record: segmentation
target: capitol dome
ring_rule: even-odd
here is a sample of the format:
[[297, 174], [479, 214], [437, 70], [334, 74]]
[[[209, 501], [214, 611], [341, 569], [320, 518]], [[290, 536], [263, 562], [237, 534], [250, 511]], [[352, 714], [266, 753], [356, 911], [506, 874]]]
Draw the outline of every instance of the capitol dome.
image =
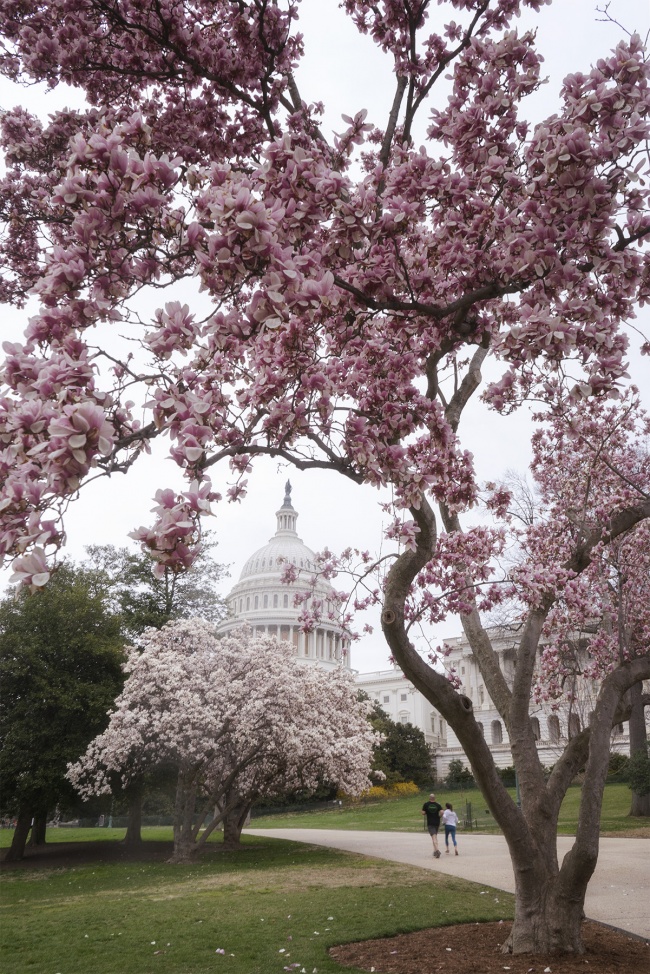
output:
[[[322, 602], [321, 623], [310, 633], [301, 632], [299, 618], [302, 606], [294, 606], [294, 593], [305, 590], [311, 582], [315, 568], [315, 553], [299, 538], [296, 529], [298, 514], [293, 507], [291, 499], [291, 485], [287, 481], [283, 504], [276, 513], [277, 527], [275, 535], [247, 559], [238, 581], [227, 597], [228, 616], [219, 626], [220, 633], [225, 633], [246, 622], [254, 631], [276, 636], [293, 644], [298, 659], [305, 663], [313, 663], [329, 669], [343, 665], [350, 669], [349, 638], [336, 621], [336, 606], [332, 588], [325, 579], [317, 579], [312, 597]], [[282, 576], [287, 564], [295, 565], [300, 577], [293, 586], [282, 583]]]

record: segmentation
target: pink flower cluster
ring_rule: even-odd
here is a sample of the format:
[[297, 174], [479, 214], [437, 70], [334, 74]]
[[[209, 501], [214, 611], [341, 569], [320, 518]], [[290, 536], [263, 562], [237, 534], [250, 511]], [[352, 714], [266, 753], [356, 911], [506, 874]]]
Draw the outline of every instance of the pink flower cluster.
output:
[[[637, 35], [621, 42], [589, 71], [566, 78], [558, 111], [531, 131], [521, 105], [540, 86], [541, 64], [533, 33], [515, 30], [521, 4], [512, 0], [448, 0], [449, 16], [436, 20], [428, 4], [344, 2], [355, 26], [389, 55], [396, 91], [393, 109], [379, 128], [362, 109], [343, 116], [344, 129], [329, 143], [319, 124], [322, 106], [303, 101], [295, 70], [303, 54], [295, 3], [111, 4], [90, 0], [81, 9], [70, 0], [23, 3], [0, 0], [3, 42], [14, 78], [76, 85], [88, 99], [86, 108], [55, 113], [46, 125], [19, 108], [3, 115], [0, 135], [8, 166], [0, 182], [2, 298], [20, 304], [32, 293], [41, 305], [28, 324], [26, 343], [8, 348], [0, 417], [0, 555], [23, 558], [39, 547], [49, 563], [64, 540], [63, 512], [85, 482], [100, 472], [128, 472], [155, 438], [163, 439], [191, 485], [220, 462], [235, 476], [221, 492], [233, 502], [245, 496], [248, 470], [257, 455], [271, 455], [306, 469], [327, 467], [358, 483], [391, 488], [393, 534], [412, 555], [422, 540], [416, 513], [430, 497], [454, 519], [480, 498], [473, 461], [460, 440], [459, 418], [480, 381], [480, 366], [491, 355], [500, 376], [483, 394], [493, 407], [506, 413], [527, 399], [556, 403], [560, 386], [568, 403], [615, 393], [625, 378], [625, 325], [648, 290], [649, 193], [644, 148], [650, 132], [650, 65]], [[156, 527], [135, 533], [163, 564], [180, 571], [190, 563], [203, 506], [162, 493], [158, 496]], [[441, 540], [435, 584], [482, 593], [483, 605], [499, 600], [499, 588], [487, 589], [491, 560], [501, 544], [498, 533], [489, 538], [474, 532], [462, 553]], [[545, 578], [521, 567], [519, 589], [543, 600]], [[169, 299], [143, 313], [142, 292], [166, 291]], [[191, 279], [203, 290], [201, 301], [178, 296], [178, 286]], [[44, 577], [41, 564], [21, 561], [20, 578]], [[426, 135], [416, 147], [412, 131], [422, 115], [429, 119]], [[507, 497], [501, 492], [490, 503], [498, 518], [506, 515]], [[132, 415], [143, 407], [151, 419], [141, 425]], [[205, 487], [206, 504], [218, 496]], [[539, 12], [541, 0], [523, 4]], [[445, 77], [450, 88], [436, 98]]]
[[152, 510], [157, 516], [152, 528], [140, 527], [129, 535], [140, 543], [155, 561], [154, 576], [163, 577], [167, 569], [175, 573], [184, 572], [191, 566], [199, 551], [201, 517], [209, 516], [211, 502], [220, 498], [212, 491], [210, 481], [206, 479], [202, 483], [194, 482], [188, 491], [178, 495], [169, 489], [157, 491], [155, 496], [156, 504]]

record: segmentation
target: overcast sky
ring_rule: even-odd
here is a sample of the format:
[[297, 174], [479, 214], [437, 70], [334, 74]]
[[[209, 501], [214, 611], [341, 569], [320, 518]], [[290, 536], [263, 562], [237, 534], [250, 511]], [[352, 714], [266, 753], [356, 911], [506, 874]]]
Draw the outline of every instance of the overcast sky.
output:
[[[275, 532], [275, 511], [281, 506], [286, 478], [292, 481], [294, 506], [299, 513], [298, 530], [303, 541], [315, 551], [325, 546], [338, 551], [349, 545], [376, 551], [381, 544], [380, 493], [370, 488], [356, 486], [331, 473], [318, 472], [300, 473], [269, 461], [258, 462], [251, 478], [247, 500], [237, 505], [220, 505], [211, 524], [219, 541], [218, 559], [231, 566], [231, 578], [224, 591], [236, 581], [245, 560]], [[383, 127], [394, 91], [388, 61], [367, 37], [360, 37], [333, 0], [303, 0], [301, 28], [305, 36], [306, 57], [297, 79], [304, 100], [323, 100], [327, 110], [323, 127], [325, 134], [343, 127], [340, 116], [368, 108], [369, 120]], [[66, 518], [69, 552], [74, 559], [82, 556], [84, 545], [92, 543], [123, 544], [130, 529], [151, 523], [152, 495], [158, 486], [182, 487], [182, 480], [174, 462], [165, 459], [159, 445], [149, 463], [136, 465], [126, 478], [103, 479], [85, 488]], [[569, 71], [586, 70], [599, 57], [606, 55], [622, 36], [622, 29], [601, 21], [595, 0], [559, 0], [536, 16], [526, 13], [525, 24], [537, 26], [539, 51], [543, 54], [550, 83], [530, 101], [527, 117], [536, 121], [557, 110], [560, 81]], [[499, 478], [509, 467], [525, 471], [529, 456], [527, 419], [524, 413], [505, 420], [474, 409], [464, 417], [464, 446], [474, 453], [480, 479]], [[44, 116], [65, 105], [78, 103], [78, 94], [19, 89], [0, 78], [0, 104], [7, 108], [19, 103]], [[612, 0], [608, 11], [625, 29], [637, 29], [644, 37], [650, 25], [650, 4], [645, 0]], [[379, 631], [352, 647], [352, 665], [363, 672], [387, 667], [387, 651]], [[25, 313], [3, 314], [3, 338], [18, 339], [24, 325]], [[633, 354], [631, 373], [636, 382], [650, 388], [648, 361]], [[450, 619], [436, 637], [458, 635], [461, 626]], [[432, 17], [445, 22], [453, 17], [448, 8], [432, 5]], [[227, 470], [212, 470], [215, 489], [223, 491]], [[649, 333], [650, 317], [646, 309], [639, 322]]]

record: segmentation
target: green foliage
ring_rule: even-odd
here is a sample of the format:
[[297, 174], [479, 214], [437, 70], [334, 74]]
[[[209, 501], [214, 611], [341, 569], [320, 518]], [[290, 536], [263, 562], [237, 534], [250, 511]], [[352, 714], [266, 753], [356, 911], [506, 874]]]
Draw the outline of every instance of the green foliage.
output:
[[[154, 971], [160, 974], [273, 974], [298, 963], [296, 970], [333, 974], [343, 969], [327, 952], [333, 944], [382, 937], [443, 924], [509, 919], [513, 916], [513, 896], [501, 891], [485, 896], [486, 887], [439, 874], [434, 884], [428, 871], [303, 844], [245, 836], [242, 850], [231, 854], [215, 842], [200, 860], [184, 867], [161, 862], [98, 863], [54, 870], [13, 871], [3, 878], [2, 922], [0, 932], [4, 969], [15, 974], [62, 971], [66, 974], [141, 974]], [[87, 830], [99, 838], [101, 830]]]
[[514, 766], [508, 766], [503, 768], [498, 768], [497, 772], [503, 783], [506, 787], [515, 787], [516, 783], [516, 772]]
[[641, 797], [650, 794], [650, 758], [647, 752], [640, 749], [633, 754], [629, 761], [629, 787], [635, 794]]
[[213, 555], [217, 544], [205, 533], [201, 552], [189, 571], [183, 574], [175, 574], [166, 569], [162, 578], [157, 578], [153, 573], [154, 563], [149, 555], [137, 549], [117, 548], [111, 545], [87, 546], [88, 565], [104, 573], [112, 595], [115, 611], [120, 613], [123, 627], [132, 639], [150, 627], [159, 628], [172, 619], [196, 616], [216, 623], [225, 616], [226, 608], [223, 598], [217, 594], [217, 585], [228, 573], [226, 568], [215, 561]]
[[466, 767], [460, 759], [453, 759], [449, 764], [447, 775], [445, 779], [446, 785], [451, 788], [475, 788], [475, 783], [471, 771]]
[[122, 687], [123, 642], [119, 618], [111, 612], [103, 574], [63, 565], [57, 571], [46, 588], [33, 594], [21, 592], [0, 602], [0, 678], [3, 689], [0, 705], [0, 777], [3, 812], [16, 813], [21, 806], [43, 814], [74, 796], [64, 777], [67, 763], [78, 758], [95, 735], [107, 725], [107, 712]]
[[611, 781], [625, 782], [629, 781], [630, 765], [630, 758], [626, 755], [618, 752], [614, 752], [610, 755], [608, 767], [608, 780]]
[[372, 726], [384, 736], [383, 741], [374, 749], [373, 770], [383, 772], [385, 778], [381, 783], [389, 787], [400, 782], [411, 781], [420, 787], [425, 787], [433, 781], [432, 757], [422, 731], [411, 724], [403, 724], [393, 721], [376, 702], [369, 716]]

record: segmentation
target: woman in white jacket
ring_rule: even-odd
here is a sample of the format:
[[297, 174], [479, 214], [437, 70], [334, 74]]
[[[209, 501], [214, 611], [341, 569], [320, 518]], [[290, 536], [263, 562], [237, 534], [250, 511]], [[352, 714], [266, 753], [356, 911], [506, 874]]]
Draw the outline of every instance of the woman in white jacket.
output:
[[445, 837], [446, 853], [449, 854], [449, 838], [451, 837], [456, 855], [459, 855], [458, 851], [456, 837], [456, 829], [459, 820], [457, 814], [453, 811], [453, 807], [450, 803], [446, 803], [446, 807], [441, 816], [441, 820], [445, 828]]

